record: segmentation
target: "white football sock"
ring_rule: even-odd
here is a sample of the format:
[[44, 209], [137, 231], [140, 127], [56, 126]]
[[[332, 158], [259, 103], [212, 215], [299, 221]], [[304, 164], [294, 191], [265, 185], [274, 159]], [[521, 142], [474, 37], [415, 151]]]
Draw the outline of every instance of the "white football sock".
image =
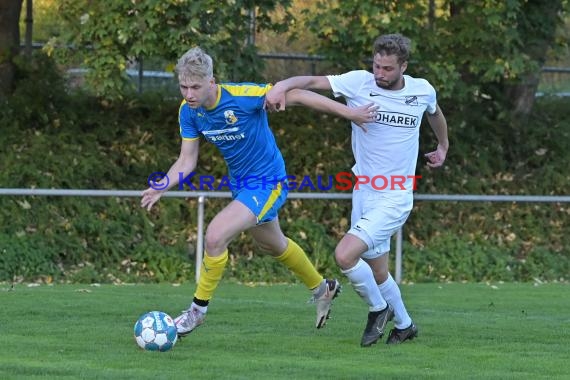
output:
[[373, 273], [369, 265], [360, 258], [355, 266], [346, 270], [342, 270], [342, 273], [347, 276], [356, 292], [369, 306], [369, 311], [379, 311], [386, 308], [387, 304], [382, 296], [374, 278]]
[[391, 274], [388, 274], [388, 279], [383, 283], [377, 286], [382, 295], [382, 296], [392, 308], [394, 312], [394, 324], [396, 328], [401, 329], [405, 329], [411, 325], [412, 321], [404, 305], [400, 290], [397, 284], [392, 277]]

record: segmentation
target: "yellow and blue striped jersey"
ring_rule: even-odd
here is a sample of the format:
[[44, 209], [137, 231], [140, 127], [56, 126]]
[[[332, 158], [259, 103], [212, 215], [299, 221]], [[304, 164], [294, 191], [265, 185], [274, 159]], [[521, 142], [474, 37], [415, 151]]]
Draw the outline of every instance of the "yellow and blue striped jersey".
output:
[[269, 127], [267, 113], [263, 107], [265, 96], [271, 87], [271, 84], [237, 83], [218, 84], [218, 99], [214, 107], [208, 109], [204, 107], [193, 109], [183, 99], [179, 111], [180, 136], [184, 139], [195, 139], [201, 135], [219, 149], [227, 164], [230, 178], [232, 182], [240, 181], [247, 177], [259, 180], [266, 179], [280, 179], [285, 178], [286, 174], [284, 161], [273, 134]]

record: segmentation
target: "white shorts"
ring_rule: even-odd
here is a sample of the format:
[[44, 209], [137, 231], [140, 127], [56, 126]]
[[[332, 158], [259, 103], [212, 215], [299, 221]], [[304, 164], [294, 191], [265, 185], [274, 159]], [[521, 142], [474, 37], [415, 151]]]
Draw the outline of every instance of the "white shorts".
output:
[[351, 229], [347, 232], [356, 236], [365, 242], [368, 246], [369, 250], [362, 255], [363, 258], [372, 259], [376, 258], [390, 251], [390, 239], [404, 224], [408, 217], [413, 207], [413, 192], [403, 191], [373, 192], [360, 190], [362, 191], [353, 191], [352, 202]]

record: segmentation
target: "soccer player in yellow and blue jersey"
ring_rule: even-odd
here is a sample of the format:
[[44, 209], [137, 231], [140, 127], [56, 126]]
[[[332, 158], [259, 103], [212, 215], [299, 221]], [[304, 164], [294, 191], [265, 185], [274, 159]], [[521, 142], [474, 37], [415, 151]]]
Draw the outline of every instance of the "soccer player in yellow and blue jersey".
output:
[[[205, 235], [205, 253], [196, 290], [190, 307], [175, 319], [179, 336], [186, 335], [203, 323], [209, 303], [221, 278], [228, 259], [228, 244], [240, 233], [247, 230], [262, 249], [266, 251], [289, 268], [312, 292], [313, 298], [317, 305], [316, 327], [321, 328], [326, 324], [332, 301], [340, 291], [340, 283], [335, 279], [325, 279], [319, 274], [302, 249], [295, 242], [284, 235], [278, 221], [278, 211], [285, 201], [287, 194], [285, 162], [269, 127], [265, 104], [265, 94], [272, 88], [270, 84], [235, 83], [217, 84], [214, 78], [212, 59], [198, 46], [186, 52], [179, 60], [176, 67], [181, 94], [184, 98], [179, 109], [180, 134], [182, 139], [179, 157], [167, 172], [168, 184], [158, 183], [142, 193], [141, 206], [150, 210], [164, 192], [176, 185], [193, 171], [197, 163], [200, 137], [217, 146], [228, 166], [233, 200], [215, 216], [208, 226]], [[312, 92], [301, 90], [293, 90], [287, 94], [287, 105], [302, 104], [318, 110], [344, 117], [360, 124], [373, 120], [376, 108], [369, 106], [350, 108], [343, 104]]]

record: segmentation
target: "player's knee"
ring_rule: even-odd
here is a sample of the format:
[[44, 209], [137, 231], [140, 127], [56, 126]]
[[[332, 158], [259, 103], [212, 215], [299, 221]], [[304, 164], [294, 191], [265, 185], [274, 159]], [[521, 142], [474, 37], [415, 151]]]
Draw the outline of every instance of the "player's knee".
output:
[[216, 256], [224, 251], [227, 247], [228, 243], [223, 235], [219, 231], [215, 231], [208, 229], [205, 235], [205, 249], [207, 253], [211, 256]]
[[337, 264], [341, 269], [346, 270], [351, 268], [355, 265], [357, 261], [356, 261], [346, 253], [347, 252], [337, 247], [335, 250], [335, 261], [336, 259]]

